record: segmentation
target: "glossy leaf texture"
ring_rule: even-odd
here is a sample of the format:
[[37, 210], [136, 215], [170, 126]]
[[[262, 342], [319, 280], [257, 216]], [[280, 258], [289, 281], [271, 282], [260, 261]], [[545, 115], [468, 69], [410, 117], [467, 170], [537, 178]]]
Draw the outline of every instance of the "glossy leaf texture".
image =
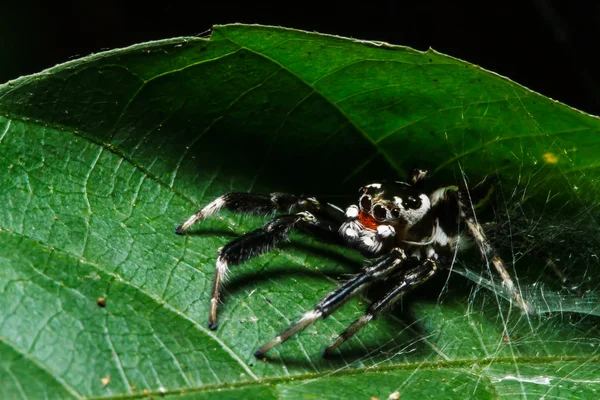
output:
[[[600, 120], [547, 98], [477, 66], [434, 52], [273, 27], [231, 25], [215, 27], [210, 38], [180, 38], [148, 43], [86, 57], [0, 86], [0, 393], [1, 398], [124, 398], [162, 394], [168, 398], [342, 399], [385, 398], [397, 391], [403, 399], [598, 398], [600, 387], [598, 309], [599, 186]], [[494, 200], [478, 214], [536, 312], [526, 317], [511, 305], [498, 279], [472, 251], [459, 256], [452, 268], [407, 297], [392, 313], [371, 323], [328, 360], [321, 357], [322, 349], [364, 310], [377, 289], [350, 301], [345, 307], [273, 351], [268, 362], [255, 360], [252, 352], [302, 314], [342, 279], [361, 269], [359, 254], [294, 235], [290, 244], [232, 270], [217, 331], [207, 330], [207, 311], [217, 249], [234, 238], [262, 225], [264, 219], [224, 213], [194, 228], [188, 236], [176, 236], [172, 230], [198, 208], [226, 191], [285, 191], [326, 197], [344, 207], [355, 201], [359, 186], [382, 178], [405, 179], [408, 169], [417, 166], [433, 171], [431, 184], [477, 187], [481, 181], [491, 182]]]

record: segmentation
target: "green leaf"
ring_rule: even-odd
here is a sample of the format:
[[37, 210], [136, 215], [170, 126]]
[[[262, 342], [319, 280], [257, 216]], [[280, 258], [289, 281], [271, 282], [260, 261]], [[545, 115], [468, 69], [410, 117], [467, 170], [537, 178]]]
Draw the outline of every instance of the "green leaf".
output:
[[[408, 48], [269, 27], [232, 25], [215, 27], [211, 38], [182, 38], [148, 43], [86, 57], [0, 86], [0, 374], [0, 398], [140, 397], [163, 393], [170, 398], [342, 399], [375, 397], [383, 399], [398, 390], [403, 398], [595, 398], [600, 390], [598, 348], [598, 227], [600, 120], [549, 99], [476, 66], [435, 52], [419, 52]], [[328, 360], [321, 357], [321, 350], [352, 321], [362, 314], [372, 294], [352, 300], [343, 308], [272, 351], [269, 363], [254, 359], [252, 352], [288, 325], [349, 274], [359, 270], [362, 260], [357, 253], [294, 236], [292, 243], [232, 270], [217, 332], [205, 327], [216, 251], [233, 238], [260, 226], [263, 219], [222, 213], [183, 237], [173, 234], [174, 227], [207, 202], [228, 191], [282, 191], [327, 196], [345, 206], [355, 201], [357, 187], [383, 177], [406, 178], [406, 170], [416, 165], [434, 172], [432, 184], [474, 186], [486, 177], [494, 177], [495, 201], [479, 215], [536, 312], [526, 317], [510, 306], [499, 280], [474, 254], [460, 255], [452, 273], [444, 273], [412, 294], [390, 315], [374, 321]], [[566, 277], [578, 290], [565, 290]]]

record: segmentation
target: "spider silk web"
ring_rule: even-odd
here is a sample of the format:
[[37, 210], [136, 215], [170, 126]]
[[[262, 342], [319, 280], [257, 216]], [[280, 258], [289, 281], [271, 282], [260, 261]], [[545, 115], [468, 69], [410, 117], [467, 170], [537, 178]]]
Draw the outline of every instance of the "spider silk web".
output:
[[[455, 167], [456, 181], [467, 187], [486, 187], [490, 198], [479, 202], [474, 195], [472, 206], [478, 221], [483, 226], [489, 241], [499, 252], [520, 293], [532, 308], [532, 314], [521, 313], [490, 263], [483, 263], [475, 250], [453, 255], [447, 266], [447, 272], [439, 274], [436, 282], [410, 295], [387, 316], [376, 320], [375, 325], [387, 318], [386, 324], [394, 326], [398, 333], [380, 342], [358, 357], [345, 359], [344, 364], [326, 376], [307, 381], [306, 386], [356, 367], [374, 370], [393, 364], [414, 363], [415, 355], [429, 352], [411, 372], [407, 371], [395, 389], [400, 393], [409, 390], [421, 368], [431, 368], [431, 362], [446, 362], [450, 365], [461, 360], [470, 360], [457, 347], [457, 332], [452, 329], [452, 316], [474, 327], [471, 335], [478, 338], [484, 356], [477, 365], [465, 361], [464, 370], [451, 379], [469, 379], [475, 385], [471, 395], [478, 399], [478, 392], [491, 385], [506, 398], [584, 398], [560, 390], [567, 382], [599, 385], [597, 365], [593, 362], [598, 353], [598, 339], [597, 318], [600, 313], [600, 244], [599, 205], [583, 198], [578, 191], [584, 188], [595, 190], [595, 181], [584, 175], [574, 177], [543, 164], [527, 170], [523, 161], [514, 180], [502, 179], [502, 174], [474, 182], [460, 163]], [[419, 306], [424, 297], [429, 297], [428, 311], [450, 306], [451, 312], [445, 316], [449, 325], [426, 329], [427, 317], [405, 318], [410, 308]], [[576, 356], [586, 354], [588, 359], [567, 361], [561, 366], [547, 366], [562, 357]], [[487, 323], [485, 317], [494, 314], [490, 327], [476, 327]], [[537, 364], [534, 357], [545, 357], [549, 362]], [[467, 305], [462, 310], [454, 305], [462, 300]], [[368, 304], [370, 297], [367, 293], [362, 300]]]

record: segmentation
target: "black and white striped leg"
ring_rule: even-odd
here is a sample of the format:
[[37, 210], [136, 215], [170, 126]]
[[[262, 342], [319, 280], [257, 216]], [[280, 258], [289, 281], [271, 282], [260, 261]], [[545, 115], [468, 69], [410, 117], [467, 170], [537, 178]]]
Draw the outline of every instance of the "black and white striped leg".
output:
[[342, 344], [354, 335], [359, 330], [375, 318], [382, 312], [391, 306], [409, 291], [415, 288], [426, 281], [436, 273], [437, 265], [433, 259], [427, 259], [415, 267], [399, 275], [400, 283], [393, 289], [387, 293], [381, 298], [370, 305], [365, 315], [356, 320], [341, 334], [336, 339], [331, 345], [324, 350], [323, 355], [325, 358], [329, 355]]
[[199, 210], [174, 230], [178, 234], [184, 234], [193, 225], [200, 220], [212, 215], [224, 207], [234, 212], [264, 215], [274, 215], [277, 211], [288, 213], [293, 212], [308, 211], [314, 213], [321, 209], [321, 205], [317, 199], [309, 197], [304, 197], [283, 193], [273, 193], [265, 195], [241, 192], [231, 192], [221, 196]]
[[373, 282], [383, 278], [398, 270], [399, 267], [404, 264], [407, 259], [405, 252], [401, 249], [397, 248], [384, 256], [379, 258], [376, 262], [364, 269], [363, 272], [345, 282], [318, 302], [314, 309], [306, 313], [299, 320], [269, 342], [262, 346], [254, 353], [255, 357], [262, 359], [268, 351], [277, 345], [284, 342], [313, 323], [320, 318], [325, 318], [333, 312], [355, 294], [364, 289]]
[[475, 219], [472, 209], [467, 206], [459, 197], [459, 192], [454, 192], [461, 211], [461, 215], [464, 219], [471, 235], [475, 241], [478, 249], [484, 261], [492, 264], [502, 279], [502, 284], [508, 291], [514, 301], [523, 312], [530, 313], [533, 311], [531, 307], [523, 298], [519, 290], [513, 281], [503, 261], [494, 248], [489, 242], [481, 225]]
[[339, 223], [318, 218], [308, 212], [301, 212], [294, 215], [285, 215], [274, 219], [265, 224], [262, 228], [252, 231], [229, 243], [221, 249], [217, 258], [209, 316], [209, 327], [212, 331], [217, 328], [217, 311], [223, 283], [230, 266], [240, 264], [252, 258], [270, 251], [279, 243], [287, 239], [292, 229], [296, 229], [311, 234], [320, 239], [327, 239], [333, 242], [339, 239], [338, 231]]

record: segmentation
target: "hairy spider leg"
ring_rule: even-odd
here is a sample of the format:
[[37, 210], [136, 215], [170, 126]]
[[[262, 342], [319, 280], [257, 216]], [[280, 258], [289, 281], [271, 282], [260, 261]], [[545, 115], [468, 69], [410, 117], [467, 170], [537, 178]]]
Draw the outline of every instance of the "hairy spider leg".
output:
[[359, 274], [350, 279], [338, 287], [319, 301], [313, 310], [306, 313], [296, 322], [272, 340], [261, 347], [254, 353], [255, 357], [262, 359], [266, 353], [275, 346], [284, 342], [313, 323], [320, 318], [326, 318], [356, 293], [364, 289], [373, 282], [381, 279], [389, 275], [394, 272], [408, 260], [404, 250], [395, 247], [391, 252], [381, 257], [374, 263], [366, 268]]
[[287, 239], [294, 228], [302, 232], [310, 234], [318, 239], [336, 243], [340, 243], [341, 239], [338, 234], [339, 223], [321, 218], [321, 220], [309, 212], [305, 211], [297, 214], [280, 216], [266, 223], [263, 227], [248, 233], [232, 241], [220, 249], [216, 264], [209, 315], [209, 329], [213, 330], [217, 328], [217, 311], [223, 283], [230, 265], [237, 265], [271, 250], [279, 243]]
[[524, 300], [520, 292], [517, 288], [505, 266], [503, 261], [494, 248], [489, 242], [481, 225], [476, 221], [472, 211], [460, 198], [460, 193], [453, 191], [449, 191], [458, 203], [463, 218], [464, 218], [470, 233], [476, 243], [478, 249], [484, 261], [492, 264], [502, 279], [502, 285], [506, 288], [513, 299], [522, 311], [526, 313], [531, 313], [533, 308]]
[[182, 235], [193, 225], [201, 219], [211, 216], [224, 207], [232, 211], [242, 213], [262, 215], [273, 215], [277, 212], [291, 213], [293, 212], [308, 211], [312, 213], [318, 213], [322, 210], [322, 206], [320, 202], [314, 198], [298, 196], [290, 194], [276, 192], [267, 195], [263, 195], [243, 192], [230, 192], [219, 197], [204, 207], [200, 209], [175, 229], [176, 233]]
[[424, 262], [409, 270], [400, 274], [400, 282], [395, 288], [388, 292], [378, 300], [370, 305], [365, 315], [356, 320], [341, 334], [336, 339], [333, 343], [324, 350], [323, 355], [325, 358], [329, 355], [342, 344], [354, 335], [359, 330], [369, 323], [372, 319], [376, 318], [379, 314], [389, 308], [405, 294], [426, 281], [434, 275], [437, 270], [437, 265], [433, 259], [425, 259]]

